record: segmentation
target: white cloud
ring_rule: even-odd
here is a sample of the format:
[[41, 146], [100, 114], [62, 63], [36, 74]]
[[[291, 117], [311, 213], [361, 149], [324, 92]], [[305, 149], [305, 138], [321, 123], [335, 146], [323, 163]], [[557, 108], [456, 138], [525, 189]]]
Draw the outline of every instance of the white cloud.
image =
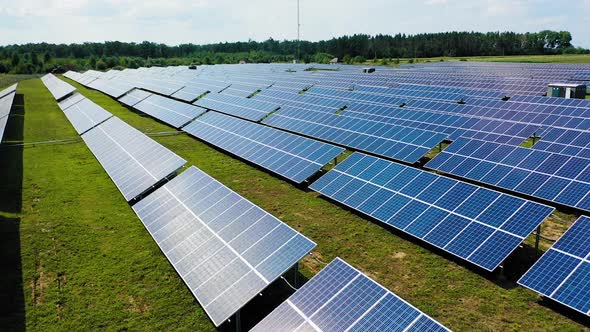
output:
[[[100, 1], [82, 0], [0, 0], [0, 44], [48, 41], [49, 42], [74, 42], [111, 40], [134, 41], [149, 40], [171, 44], [246, 40], [250, 39], [261, 40], [271, 37], [278, 39], [296, 39], [296, 0], [253, 0], [249, 1], [211, 0], [104, 0]], [[348, 0], [301, 0], [302, 38], [310, 40], [325, 39], [345, 34], [362, 33], [406, 34], [458, 30], [465, 31], [514, 31], [521, 32], [548, 29], [568, 30], [572, 32], [575, 44], [590, 48], [590, 38], [586, 31], [590, 9], [590, 0], [584, 0], [564, 6], [556, 1], [544, 0], [425, 0], [418, 2], [395, 0], [371, 0], [365, 3]]]

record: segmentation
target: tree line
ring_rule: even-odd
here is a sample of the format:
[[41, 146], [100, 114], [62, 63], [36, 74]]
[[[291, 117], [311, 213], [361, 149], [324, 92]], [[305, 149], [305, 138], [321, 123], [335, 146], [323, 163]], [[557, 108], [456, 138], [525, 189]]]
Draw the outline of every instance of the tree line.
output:
[[534, 55], [576, 53], [590, 53], [588, 49], [576, 48], [571, 44], [572, 38], [570, 32], [546, 30], [534, 33], [494, 32], [483, 33], [477, 32], [458, 32], [430, 33], [411, 35], [402, 34], [390, 35], [381, 34], [375, 35], [358, 34], [314, 42], [289, 40], [278, 41], [271, 38], [261, 42], [253, 41], [209, 44], [205, 45], [185, 44], [173, 46], [145, 41], [141, 43], [131, 43], [115, 41], [75, 44], [54, 44], [42, 43], [0, 46], [0, 74], [6, 72], [27, 74], [48, 72], [57, 67], [77, 70], [94, 69], [103, 70], [111, 68], [135, 68], [143, 66], [166, 65], [207, 64], [236, 63], [243, 58], [255, 63], [278, 62], [289, 62], [297, 58], [305, 62], [328, 63], [334, 56], [347, 63], [363, 62], [367, 59], [388, 59], [413, 58], [518, 55]]

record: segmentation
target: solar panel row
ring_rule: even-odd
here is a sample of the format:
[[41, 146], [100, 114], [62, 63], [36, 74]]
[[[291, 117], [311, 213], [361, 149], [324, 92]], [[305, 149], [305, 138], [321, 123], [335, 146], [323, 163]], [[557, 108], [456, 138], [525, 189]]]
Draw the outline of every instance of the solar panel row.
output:
[[590, 212], [590, 159], [586, 159], [521, 147], [517, 147], [476, 140], [458, 139], [424, 166], [428, 168], [466, 178], [565, 205], [585, 210]]
[[58, 103], [58, 105], [62, 110], [79, 135], [81, 135], [112, 117], [112, 114], [80, 94], [77, 93]]
[[131, 201], [176, 171], [186, 163], [186, 161], [118, 118], [112, 117], [101, 124], [83, 134], [82, 138], [118, 188], [127, 201]]
[[551, 214], [553, 208], [543, 205], [399, 164], [359, 153], [355, 153], [310, 186], [314, 190], [319, 192], [323, 195], [420, 239], [483, 268], [491, 271], [498, 267], [521, 242]]
[[201, 107], [253, 121], [259, 121], [279, 108], [277, 104], [268, 103], [252, 99], [236, 97], [229, 95], [210, 93], [193, 103]]
[[132, 107], [153, 94], [149, 92], [142, 90], [138, 89], [134, 89], [120, 98], [119, 97], [119, 102], [120, 102], [127, 106]]
[[280, 331], [322, 331], [326, 332], [335, 331], [419, 331], [440, 332], [449, 330], [413, 306], [362, 273], [339, 258], [336, 258], [251, 330], [253, 332]]
[[132, 207], [144, 225], [216, 326], [220, 325], [294, 265], [315, 247], [314, 243], [279, 220], [195, 167], [191, 167]]
[[67, 96], [71, 94], [76, 90], [74, 87], [51, 74], [47, 74], [41, 78], [42, 81], [47, 88], [56, 100], [59, 101]]
[[582, 215], [563, 235], [530, 269], [517, 283], [578, 311], [586, 315], [590, 315], [590, 218]]
[[132, 106], [136, 109], [176, 128], [179, 128], [185, 125], [206, 111], [205, 109], [196, 106], [158, 95], [152, 94]]
[[303, 182], [317, 172], [325, 165], [342, 153], [344, 149], [335, 146], [299, 136], [268, 127], [215, 112], [209, 112], [188, 125], [183, 130], [196, 137], [230, 152], [238, 156], [298, 183]]
[[0, 92], [0, 144], [3, 138], [6, 127], [10, 114], [14, 99], [16, 95], [16, 89], [17, 85], [16, 84]]
[[415, 163], [433, 148], [446, 139], [446, 135], [429, 131], [350, 117], [345, 115], [340, 115], [295, 108], [283, 108], [264, 120], [263, 123], [279, 128], [342, 145], [355, 149], [410, 163]]

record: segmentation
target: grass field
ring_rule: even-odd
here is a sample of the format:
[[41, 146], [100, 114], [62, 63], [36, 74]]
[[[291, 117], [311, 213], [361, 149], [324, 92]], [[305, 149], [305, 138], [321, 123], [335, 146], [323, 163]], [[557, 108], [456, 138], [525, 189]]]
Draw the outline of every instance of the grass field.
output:
[[[213, 326], [104, 171], [82, 141], [67, 144], [15, 146], [0, 147], [0, 231], [3, 262], [0, 273], [0, 282], [3, 286], [1, 326], [9, 330], [53, 331], [78, 330], [153, 330], [210, 331]], [[450, 328], [457, 331], [498, 331], [527, 330], [578, 331], [587, 329], [588, 320], [560, 306], [540, 301], [536, 293], [517, 286], [515, 281], [533, 261], [533, 249], [526, 245], [508, 262], [505, 274], [489, 274], [350, 212], [320, 197], [317, 193], [305, 191], [185, 135], [153, 138], [201, 169], [303, 233], [319, 244], [312, 257], [305, 258], [300, 266], [303, 276], [310, 277], [336, 256], [341, 257]], [[34, 142], [78, 137], [75, 132], [39, 79], [22, 81], [17, 93], [25, 95], [8, 123], [7, 142]], [[109, 97], [69, 81], [83, 94], [128, 123], [145, 132], [169, 131], [173, 129], [129, 110]], [[570, 216], [557, 214], [553, 232], [560, 234], [572, 220]]]

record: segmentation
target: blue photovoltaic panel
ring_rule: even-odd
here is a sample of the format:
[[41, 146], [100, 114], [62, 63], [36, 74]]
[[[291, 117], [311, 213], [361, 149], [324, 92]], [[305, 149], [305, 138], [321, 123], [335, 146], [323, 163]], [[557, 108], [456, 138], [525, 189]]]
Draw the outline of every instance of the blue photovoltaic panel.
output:
[[345, 149], [285, 132], [272, 128], [215, 112], [209, 112], [188, 125], [183, 130], [196, 137], [230, 152], [238, 156], [298, 183], [303, 182], [318, 171], [325, 165], [342, 153]]
[[138, 103], [152, 95], [152, 93], [143, 90], [137, 89], [135, 89], [130, 92], [120, 98], [119, 97], [119, 102], [123, 103], [125, 105], [132, 107], [136, 105]]
[[437, 132], [413, 128], [351, 117], [341, 114], [330, 114], [326, 112], [316, 112], [308, 109], [292, 108], [282, 108], [262, 121], [268, 125], [302, 134], [359, 150], [410, 163], [416, 162], [448, 136]]
[[434, 332], [450, 331], [445, 327], [339, 258], [336, 258], [251, 330], [255, 332], [278, 331], [384, 331], [428, 331]]
[[294, 265], [315, 247], [314, 243], [273, 216], [247, 200], [195, 167], [191, 167], [132, 207], [148, 231], [216, 326], [220, 325]]
[[521, 278], [517, 283], [578, 311], [586, 315], [590, 315], [590, 218], [582, 215], [564, 234]]
[[355, 153], [311, 185], [310, 188], [330, 198], [433, 245], [483, 268], [492, 271], [514, 251], [523, 240], [550, 215], [554, 208], [543, 205], [399, 164], [359, 153]]
[[56, 100], [59, 101], [65, 97], [73, 93], [76, 89], [71, 85], [63, 81], [51, 74], [47, 74], [41, 78], [42, 81], [47, 88]]
[[478, 140], [459, 138], [424, 166], [428, 168], [466, 178], [565, 205], [585, 210], [590, 212], [590, 159], [583, 158], [527, 148], [511, 146]]
[[82, 134], [100, 124], [110, 118], [112, 114], [90, 100], [79, 94], [75, 94], [59, 103], [58, 104], [78, 134], [82, 135]]
[[210, 93], [193, 103], [201, 107], [242, 118], [254, 121], [258, 121], [279, 108], [279, 106], [275, 104], [260, 101], [252, 99], [214, 93]]
[[176, 128], [179, 128], [186, 124], [205, 112], [206, 110], [197, 106], [178, 101], [158, 95], [152, 94], [154, 95], [149, 96], [133, 106], [136, 109], [170, 125]]
[[0, 144], [2, 141], [3, 136], [8, 120], [9, 116], [16, 93], [16, 85], [14, 85], [14, 91], [1, 97], [0, 98]]
[[175, 172], [187, 162], [147, 136], [115, 117], [111, 118], [82, 135], [84, 141], [116, 185], [127, 201], [131, 201], [163, 179]]

